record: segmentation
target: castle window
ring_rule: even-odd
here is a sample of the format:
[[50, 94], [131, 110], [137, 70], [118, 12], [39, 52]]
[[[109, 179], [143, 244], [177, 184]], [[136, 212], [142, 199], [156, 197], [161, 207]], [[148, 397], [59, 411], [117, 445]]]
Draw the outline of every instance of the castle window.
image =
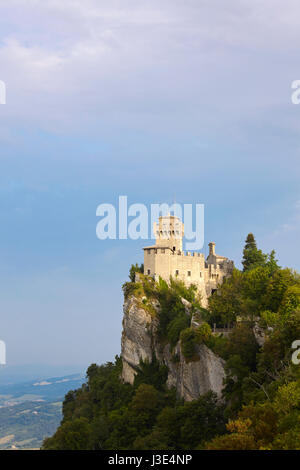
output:
[[191, 275], [191, 271], [188, 271], [187, 275], [190, 277]]
[[150, 274], [150, 270], [148, 268], [147, 273], [149, 276]]
[[173, 251], [177, 250], [176, 249], [175, 245], [174, 247], [173, 245]]
[[202, 277], [202, 272], [200, 272], [200, 277]]
[[175, 272], [176, 276], [179, 275], [179, 270], [175, 270], [177, 271]]

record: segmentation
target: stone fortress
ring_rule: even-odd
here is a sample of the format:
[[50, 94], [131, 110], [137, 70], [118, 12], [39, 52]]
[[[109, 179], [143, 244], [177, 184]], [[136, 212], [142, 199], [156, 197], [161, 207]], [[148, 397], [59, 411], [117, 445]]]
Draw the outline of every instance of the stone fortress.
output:
[[234, 265], [232, 261], [225, 257], [215, 254], [215, 243], [209, 243], [209, 254], [205, 261], [204, 253], [194, 252], [184, 252], [182, 249], [182, 240], [184, 233], [184, 226], [180, 219], [174, 215], [160, 216], [158, 224], [154, 223], [154, 232], [156, 239], [156, 244], [152, 246], [148, 246], [144, 248], [144, 274], [151, 276], [157, 281], [160, 277], [167, 281], [170, 281], [170, 276], [184, 281], [186, 285], [195, 284], [200, 294], [203, 307], [207, 307], [207, 298], [217, 289], [218, 285], [222, 283], [224, 278], [231, 275]]

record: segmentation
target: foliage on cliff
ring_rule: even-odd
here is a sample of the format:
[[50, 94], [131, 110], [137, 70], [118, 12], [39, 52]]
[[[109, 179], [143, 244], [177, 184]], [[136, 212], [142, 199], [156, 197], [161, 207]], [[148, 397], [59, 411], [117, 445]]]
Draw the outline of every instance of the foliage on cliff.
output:
[[[227, 375], [225, 385], [224, 394], [227, 404], [225, 414], [228, 418], [227, 433], [216, 438], [205, 446], [210, 449], [300, 449], [300, 364], [293, 364], [292, 357], [295, 353], [292, 345], [295, 340], [300, 340], [300, 275], [289, 269], [283, 269], [278, 266], [273, 252], [269, 255], [257, 254], [256, 243], [250, 250], [248, 236], [244, 253], [244, 272], [235, 270], [232, 277], [221, 286], [217, 294], [211, 297], [209, 304], [212, 322], [223, 323], [234, 323], [241, 320], [223, 344], [219, 345], [219, 354], [225, 358]], [[263, 346], [259, 348], [254, 338], [253, 328], [259, 327], [265, 338]]]
[[[123, 286], [125, 297], [134, 294], [144, 307], [159, 320], [158, 336], [161, 342], [169, 342], [173, 347], [180, 338], [182, 350], [187, 360], [193, 360], [197, 345], [204, 343], [225, 361], [226, 377], [224, 387], [224, 401], [221, 405], [211, 393], [187, 404], [176, 398], [174, 391], [166, 389], [167, 370], [154, 360], [150, 363], [141, 363], [133, 386], [120, 383], [121, 360], [101, 366], [91, 365], [87, 372], [87, 383], [80, 389], [67, 393], [63, 409], [64, 418], [55, 435], [44, 442], [44, 449], [164, 449], [168, 450], [193, 449], [300, 449], [300, 365], [294, 364], [291, 359], [295, 353], [292, 345], [295, 340], [300, 340], [300, 276], [292, 270], [279, 267], [275, 259], [275, 254], [265, 255], [257, 248], [254, 237], [248, 235], [244, 252], [244, 271], [234, 270], [232, 276], [223, 283], [210, 299], [207, 312], [201, 308], [195, 289], [172, 279], [169, 285], [161, 280], [157, 283], [140, 273], [138, 282], [128, 282]], [[232, 326], [227, 336], [212, 333], [214, 323], [217, 327]], [[192, 324], [192, 315], [199, 320], [198, 325]], [[190, 302], [188, 310], [182, 298]], [[154, 308], [155, 302], [159, 302], [159, 309]]]
[[[159, 320], [158, 337], [161, 343], [166, 342], [170, 343], [173, 348], [179, 340], [181, 331], [190, 326], [192, 312], [196, 310], [201, 310], [200, 299], [198, 295], [196, 286], [192, 285], [188, 287], [180, 280], [171, 278], [169, 284], [160, 277], [159, 282], [155, 282], [152, 277], [146, 276], [135, 270], [136, 266], [132, 265], [129, 278], [132, 279], [132, 270], [139, 275], [135, 282], [131, 281], [124, 284], [123, 289], [125, 299], [133, 295], [140, 306], [153, 316], [157, 316]], [[187, 300], [191, 306], [188, 313], [182, 299]], [[158, 305], [160, 307], [155, 309], [154, 305]]]
[[108, 449], [114, 450], [145, 449], [187, 449], [194, 448], [205, 441], [224, 432], [225, 426], [222, 406], [218, 404], [215, 396], [210, 393], [191, 403], [184, 403], [176, 398], [174, 390], [167, 390], [165, 384], [166, 376], [155, 361], [151, 364], [141, 364], [141, 369], [136, 378], [134, 386], [121, 383], [119, 379], [121, 371], [121, 359], [117, 357], [115, 363], [108, 363], [104, 366], [91, 365], [87, 372], [87, 383], [78, 390], [69, 392], [66, 396], [63, 406], [63, 413], [64, 417], [61, 425], [53, 436], [44, 441], [43, 449], [54, 450], [66, 449], [70, 450], [91, 449], [99, 450]]
[[229, 434], [217, 437], [206, 445], [206, 449], [215, 450], [224, 450], [228, 449], [232, 450], [300, 450], [300, 384], [299, 371], [295, 372], [297, 379], [286, 383], [279, 381], [276, 385], [281, 384], [273, 395], [262, 402], [255, 403], [253, 402], [243, 408], [235, 419], [229, 421], [226, 427]]

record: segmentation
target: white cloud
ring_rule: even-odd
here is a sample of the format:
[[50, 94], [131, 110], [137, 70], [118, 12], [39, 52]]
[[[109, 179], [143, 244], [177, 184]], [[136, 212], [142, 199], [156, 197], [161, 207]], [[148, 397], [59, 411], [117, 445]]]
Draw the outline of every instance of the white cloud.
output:
[[10, 2], [0, 2], [1, 20], [5, 25], [0, 40], [0, 73], [8, 86], [7, 118], [34, 121], [46, 126], [58, 121], [57, 127], [76, 121], [76, 113], [82, 113], [90, 119], [112, 119], [112, 115], [119, 120], [156, 114], [164, 115], [169, 118], [176, 113], [196, 114], [201, 121], [213, 121], [217, 114], [224, 124], [233, 117], [289, 104], [290, 80], [297, 78], [293, 73], [300, 34], [298, 23], [300, 8], [299, 2], [288, 0], [282, 10], [282, 2], [236, 1], [221, 2], [214, 0], [205, 1], [153, 0], [117, 0], [113, 2], [94, 0], [79, 1], [37, 0], [14, 0]]

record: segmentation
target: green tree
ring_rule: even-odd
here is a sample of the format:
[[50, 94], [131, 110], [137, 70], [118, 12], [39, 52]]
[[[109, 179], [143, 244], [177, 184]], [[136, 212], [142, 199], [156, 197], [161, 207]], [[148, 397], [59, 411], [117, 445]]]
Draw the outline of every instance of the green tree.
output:
[[183, 354], [186, 359], [191, 360], [194, 358], [196, 350], [197, 338], [196, 331], [192, 328], [186, 328], [186, 329], [182, 331], [180, 335], [181, 345], [181, 349]]
[[168, 370], [166, 366], [160, 364], [156, 358], [154, 354], [150, 363], [148, 360], [142, 361], [140, 359], [139, 368], [134, 380], [134, 387], [138, 388], [141, 384], [146, 384], [154, 386], [158, 390], [164, 390], [168, 374]]
[[43, 446], [44, 450], [88, 450], [92, 449], [91, 443], [90, 424], [86, 418], [81, 417], [74, 420], [63, 423], [58, 429], [54, 435], [53, 438], [49, 438], [44, 441]]
[[174, 347], [177, 343], [179, 339], [181, 331], [189, 327], [190, 322], [190, 318], [184, 313], [182, 311], [182, 313], [175, 317], [169, 324], [167, 328], [167, 336], [168, 340], [170, 343], [171, 347]]
[[230, 434], [217, 437], [211, 442], [206, 445], [206, 449], [213, 450], [251, 450], [270, 449], [274, 438], [277, 432], [277, 414], [270, 402], [265, 404], [251, 405], [243, 408], [239, 413], [237, 418], [233, 420], [230, 420], [226, 427]]
[[211, 338], [212, 334], [212, 331], [210, 326], [207, 322], [203, 322], [196, 330], [196, 335], [197, 341], [199, 344], [204, 343], [208, 343]]
[[262, 251], [257, 248], [256, 242], [253, 234], [249, 233], [247, 237], [245, 242], [245, 246], [243, 252], [243, 258], [242, 262], [243, 266], [245, 272], [246, 271], [255, 267], [260, 266], [265, 266], [267, 262], [268, 257]]
[[272, 250], [270, 254], [268, 256], [267, 266], [270, 272], [270, 274], [273, 274], [281, 268], [278, 265], [278, 260], [276, 260], [275, 255], [276, 255], [275, 250]]
[[135, 274], [138, 273], [144, 273], [144, 265], [142, 264], [140, 265], [139, 266], [137, 262], [134, 266], [134, 264], [132, 264], [129, 272], [129, 277], [131, 282], [134, 282], [135, 280]]
[[208, 393], [191, 402], [187, 402], [182, 406], [178, 408], [179, 421], [180, 425], [180, 448], [185, 449], [194, 449], [216, 435], [225, 432], [224, 407], [218, 403], [217, 396], [211, 392]]
[[209, 299], [209, 309], [211, 316], [210, 324], [216, 323], [217, 325], [222, 326], [236, 322], [236, 317], [242, 314], [244, 301], [242, 294], [242, 289], [243, 273], [236, 269], [234, 269], [231, 277], [225, 280], [219, 288]]

